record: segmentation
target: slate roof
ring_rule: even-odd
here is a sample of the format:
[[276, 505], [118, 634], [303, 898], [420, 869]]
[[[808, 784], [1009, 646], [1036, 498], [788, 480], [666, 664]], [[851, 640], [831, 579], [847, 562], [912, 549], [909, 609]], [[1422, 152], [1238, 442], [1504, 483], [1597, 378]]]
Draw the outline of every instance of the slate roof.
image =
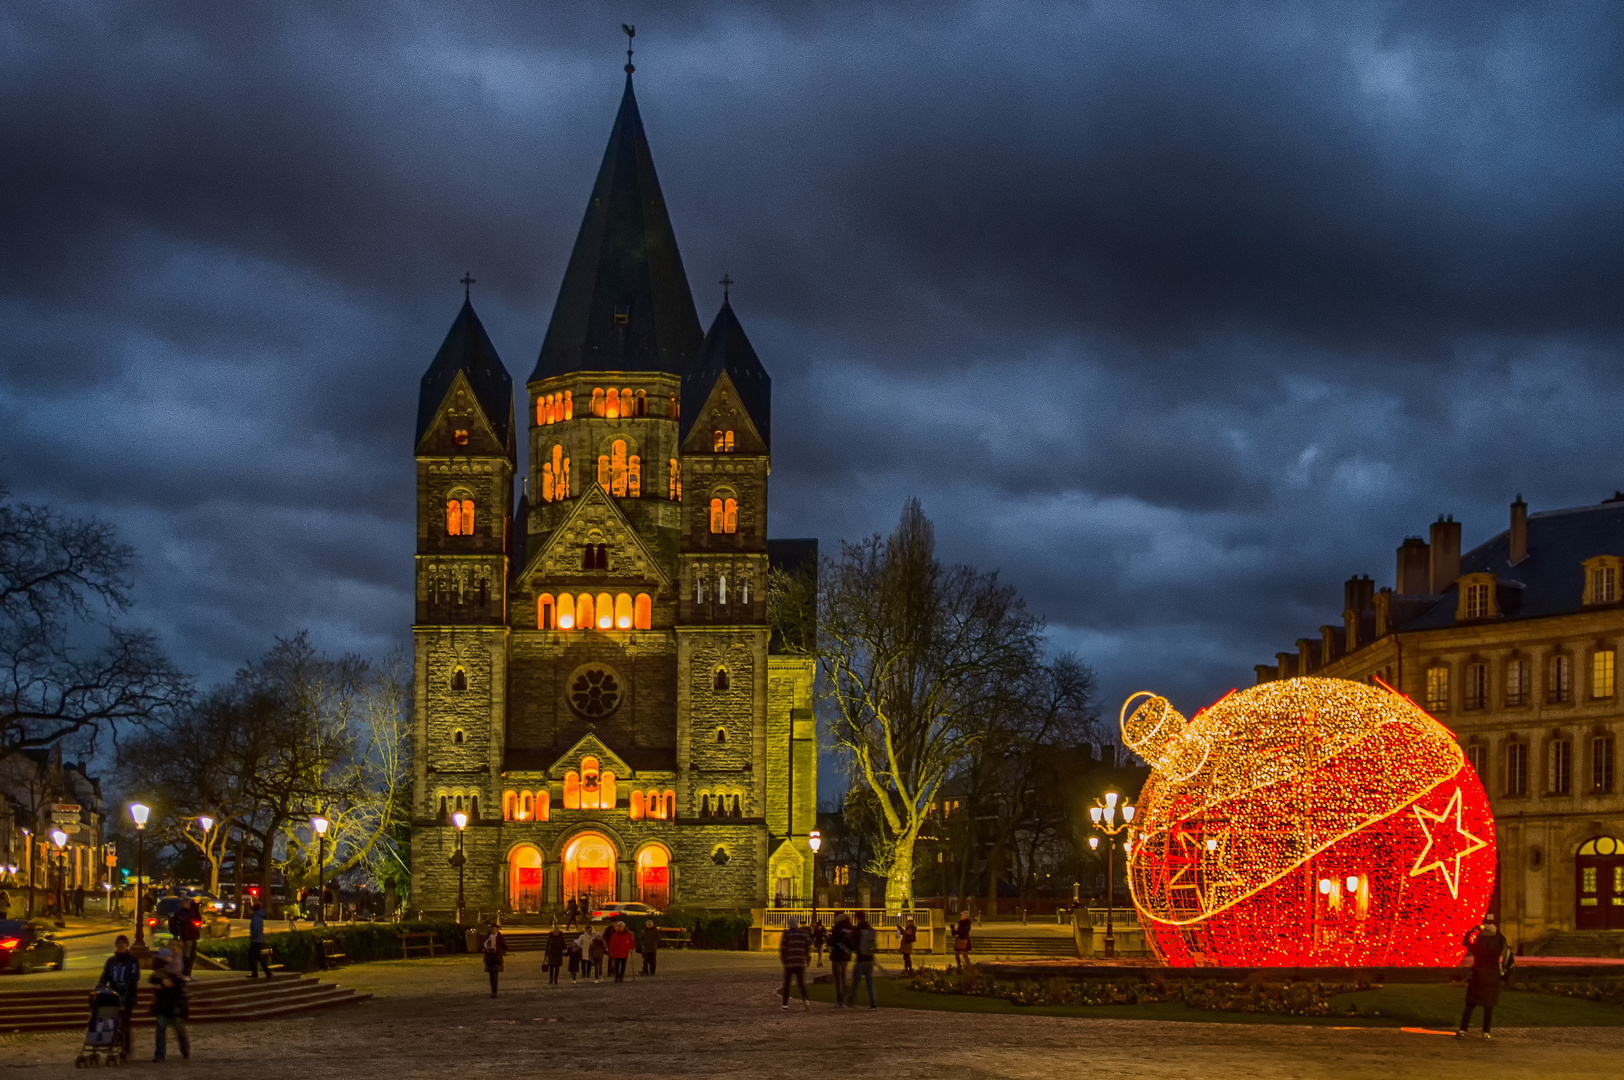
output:
[[684, 442], [721, 374], [725, 371], [731, 379], [750, 418], [770, 452], [771, 379], [765, 370], [728, 301], [724, 299], [723, 304], [683, 380], [684, 413], [679, 436]]
[[584, 370], [655, 371], [682, 375], [703, 336], [628, 74], [623, 97], [531, 381]]
[[513, 380], [499, 357], [469, 300], [465, 302], [432, 363], [422, 377], [414, 448], [419, 445], [460, 371], [466, 375], [477, 401], [500, 442], [506, 447], [511, 447]]

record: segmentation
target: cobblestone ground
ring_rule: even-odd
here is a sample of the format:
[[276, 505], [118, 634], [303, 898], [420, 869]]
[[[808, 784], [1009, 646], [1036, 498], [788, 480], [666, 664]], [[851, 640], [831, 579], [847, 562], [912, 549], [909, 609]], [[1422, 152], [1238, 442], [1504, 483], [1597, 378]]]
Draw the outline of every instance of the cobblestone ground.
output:
[[[483, 1076], [531, 1077], [558, 1073], [659, 1080], [677, 1077], [808, 1077], [855, 1074], [880, 1080], [1085, 1077], [1299, 1079], [1309, 1077], [1541, 1078], [1617, 1076], [1624, 1056], [1624, 1029], [1512, 1029], [1488, 1043], [1383, 1028], [1339, 1031], [1322, 1027], [1145, 1022], [912, 1011], [842, 1011], [815, 1003], [812, 1012], [780, 1012], [774, 958], [757, 955], [667, 952], [661, 955], [661, 976], [620, 984], [545, 986], [537, 953], [510, 957], [499, 998], [492, 1001], [478, 959], [463, 957], [358, 966], [339, 972], [339, 982], [378, 996], [353, 1008], [261, 1024], [196, 1026], [191, 1063], [135, 1064], [143, 1072], [178, 1069], [195, 1076], [314, 1080], [343, 1077], [434, 1078]], [[72, 1076], [78, 1033], [0, 1037], [0, 1068], [5, 1075]], [[150, 1057], [151, 1032], [137, 1032], [137, 1048]]]

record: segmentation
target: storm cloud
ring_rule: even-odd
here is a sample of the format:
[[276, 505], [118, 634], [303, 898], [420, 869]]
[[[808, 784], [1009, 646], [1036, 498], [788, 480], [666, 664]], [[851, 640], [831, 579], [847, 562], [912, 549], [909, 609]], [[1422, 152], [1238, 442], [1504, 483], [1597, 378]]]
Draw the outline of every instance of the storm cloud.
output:
[[1624, 12], [1615, 4], [1406, 3], [390, 4], [18, 3], [0, 7], [0, 319], [0, 441], [4, 478], [20, 497], [111, 519], [140, 551], [139, 612], [187, 669], [212, 680], [301, 626], [327, 646], [379, 654], [410, 636], [415, 393], [473, 272], [475, 304], [516, 381], [529, 375], [620, 94], [624, 21], [636, 23], [638, 98], [703, 320], [731, 274], [735, 307], [776, 383], [773, 534], [836, 541], [890, 528], [908, 494], [922, 497], [946, 556], [1002, 571], [1049, 620], [1053, 640], [1099, 668], [1106, 707], [1149, 687], [1192, 709], [1252, 678], [1251, 666], [1339, 617], [1342, 579], [1363, 571], [1391, 584], [1394, 546], [1442, 512], [1463, 520], [1468, 547], [1500, 531], [1518, 492], [1537, 510], [1598, 501], [1624, 485], [1618, 454], [1624, 307]]

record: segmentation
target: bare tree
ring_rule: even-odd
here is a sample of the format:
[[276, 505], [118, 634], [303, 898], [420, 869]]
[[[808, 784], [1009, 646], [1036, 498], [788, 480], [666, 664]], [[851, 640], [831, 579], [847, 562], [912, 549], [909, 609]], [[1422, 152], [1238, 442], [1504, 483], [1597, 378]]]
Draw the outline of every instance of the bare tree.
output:
[[876, 861], [887, 870], [887, 903], [911, 898], [915, 843], [941, 784], [985, 732], [984, 717], [1000, 707], [1003, 693], [1039, 662], [1042, 622], [1027, 612], [1022, 599], [996, 575], [962, 565], [944, 566], [936, 557], [932, 526], [916, 500], [909, 500], [893, 534], [842, 546], [842, 557], [821, 571], [817, 654], [835, 712], [832, 735], [836, 746], [848, 756], [855, 776], [874, 794], [885, 828], [885, 846]]
[[128, 571], [133, 555], [105, 522], [66, 518], [46, 507], [17, 503], [0, 487], [0, 756], [24, 748], [50, 746], [76, 734], [93, 740], [99, 734], [171, 714], [189, 698], [190, 682], [164, 658], [151, 634], [114, 625], [111, 619], [130, 607]]

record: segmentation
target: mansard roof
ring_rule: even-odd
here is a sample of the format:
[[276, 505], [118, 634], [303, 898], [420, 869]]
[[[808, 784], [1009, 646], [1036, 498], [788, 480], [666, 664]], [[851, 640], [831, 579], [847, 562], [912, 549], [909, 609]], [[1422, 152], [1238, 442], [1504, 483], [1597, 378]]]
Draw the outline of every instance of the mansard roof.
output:
[[701, 329], [628, 74], [622, 101], [558, 297], [531, 382], [581, 370], [650, 371], [682, 374], [702, 340]]
[[460, 372], [466, 377], [477, 402], [499, 443], [511, 449], [512, 407], [512, 380], [484, 329], [468, 298], [465, 302], [432, 363], [422, 377], [414, 448], [420, 445]]
[[728, 375], [763, 443], [770, 450], [771, 380], [744, 331], [728, 300], [724, 299], [723, 304], [683, 380], [683, 418], [680, 436], [684, 442], [723, 372]]

